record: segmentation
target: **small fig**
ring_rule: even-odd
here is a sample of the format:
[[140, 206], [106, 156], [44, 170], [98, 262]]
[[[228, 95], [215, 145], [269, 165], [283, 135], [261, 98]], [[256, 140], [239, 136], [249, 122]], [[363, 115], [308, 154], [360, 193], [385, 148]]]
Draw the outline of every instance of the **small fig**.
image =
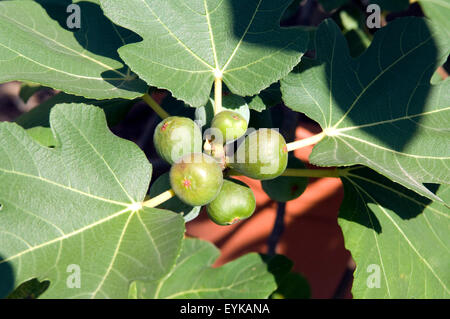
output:
[[202, 146], [202, 134], [200, 129], [195, 122], [188, 118], [175, 116], [173, 116], [165, 119], [159, 123], [154, 132], [154, 144], [157, 152], [160, 157], [169, 163], [172, 164], [184, 155], [192, 153], [201, 152]]
[[207, 204], [216, 198], [222, 186], [223, 180], [223, 175], [221, 167], [214, 158], [202, 153], [192, 153], [184, 156], [172, 165], [170, 172], [170, 183], [173, 190], [180, 200], [189, 205], [194, 206], [201, 206]]
[[233, 180], [224, 180], [223, 184], [218, 196], [211, 202], [207, 206], [207, 211], [208, 215], [212, 221], [219, 225], [230, 225], [247, 218], [251, 216], [255, 210], [256, 206], [256, 202], [255, 197], [251, 189], [245, 184], [239, 181]]
[[232, 159], [232, 161], [227, 164], [232, 168], [249, 177], [260, 180], [267, 180], [275, 178], [281, 175], [286, 170], [288, 159], [288, 150], [283, 136], [273, 129], [260, 129], [249, 134], [239, 146]]
[[243, 116], [236, 112], [226, 110], [216, 114], [211, 123], [211, 128], [217, 129], [221, 132], [222, 136], [223, 142], [226, 143], [233, 141], [244, 135], [246, 131], [248, 126], [247, 122]]
[[[186, 222], [188, 222], [195, 218], [199, 215], [201, 208], [200, 206], [191, 206], [184, 203], [176, 196], [173, 197], [157, 206], [157, 208], [169, 210], [173, 212], [181, 214]], [[169, 172], [167, 172], [158, 177], [152, 184], [149, 192], [150, 198], [155, 197], [171, 188]]]

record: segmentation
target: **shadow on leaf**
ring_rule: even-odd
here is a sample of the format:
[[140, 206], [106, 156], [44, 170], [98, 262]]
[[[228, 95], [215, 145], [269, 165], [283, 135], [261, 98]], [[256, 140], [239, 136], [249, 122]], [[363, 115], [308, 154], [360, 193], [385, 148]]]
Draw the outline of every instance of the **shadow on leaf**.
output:
[[[422, 213], [432, 201], [415, 193], [379, 174], [367, 168], [359, 168], [351, 171], [347, 177], [342, 178], [344, 186], [344, 199], [340, 209], [339, 218], [358, 223], [379, 233], [382, 233], [382, 227], [375, 213], [381, 211], [380, 216], [392, 212], [396, 214], [404, 220], [413, 219]], [[427, 184], [427, 187], [435, 194], [438, 190], [440, 185], [434, 184]]]
[[[46, 11], [51, 18], [59, 23], [62, 28], [73, 33], [74, 37], [85, 50], [98, 55], [122, 62], [125, 66], [120, 69], [110, 70], [106, 71], [101, 74], [105, 81], [123, 90], [135, 91], [136, 87], [127, 89], [127, 81], [132, 79], [136, 76], [131, 74], [128, 68], [122, 60], [117, 52], [119, 48], [127, 44], [138, 42], [142, 40], [137, 34], [129, 30], [114, 24], [104, 15], [102, 10], [97, 3], [86, 1], [56, 0], [36, 0]], [[69, 29], [67, 21], [72, 13], [67, 11], [67, 7], [72, 3], [77, 4], [80, 8], [80, 28]], [[141, 86], [146, 87], [145, 82]]]
[[13, 270], [11, 266], [8, 262], [4, 262], [4, 258], [0, 255], [0, 299], [7, 297], [10, 292], [14, 289], [15, 278]]

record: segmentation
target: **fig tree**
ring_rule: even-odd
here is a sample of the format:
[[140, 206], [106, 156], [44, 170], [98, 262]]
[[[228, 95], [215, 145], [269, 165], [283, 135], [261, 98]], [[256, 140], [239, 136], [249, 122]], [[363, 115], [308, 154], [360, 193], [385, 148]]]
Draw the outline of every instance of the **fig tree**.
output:
[[175, 116], [164, 119], [156, 128], [154, 134], [154, 144], [157, 152], [160, 157], [169, 163], [172, 164], [184, 155], [192, 153], [201, 152], [202, 146], [202, 134], [200, 129], [195, 122], [188, 118]]
[[230, 225], [247, 218], [251, 216], [255, 210], [256, 204], [255, 196], [250, 188], [245, 184], [239, 181], [233, 180], [224, 180], [222, 187], [217, 197], [207, 205], [207, 212], [210, 219], [219, 225]]
[[251, 178], [262, 180], [267, 180], [275, 178], [281, 175], [286, 170], [288, 159], [288, 150], [283, 136], [273, 129], [260, 129], [248, 135], [238, 147], [228, 166]]
[[243, 116], [236, 112], [225, 110], [215, 115], [211, 123], [211, 128], [216, 128], [221, 132], [224, 144], [237, 139], [245, 134], [248, 126], [247, 122]]
[[173, 190], [180, 200], [189, 205], [194, 206], [200, 206], [205, 205], [212, 201], [218, 194], [222, 186], [223, 178], [222, 169], [215, 159], [203, 153], [192, 153], [184, 156], [172, 165], [170, 172], [170, 183]]

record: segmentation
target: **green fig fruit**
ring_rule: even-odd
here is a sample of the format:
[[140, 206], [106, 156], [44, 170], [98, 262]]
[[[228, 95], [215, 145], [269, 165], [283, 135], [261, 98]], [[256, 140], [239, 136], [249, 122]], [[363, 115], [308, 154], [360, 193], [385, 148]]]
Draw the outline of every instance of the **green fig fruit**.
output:
[[223, 175], [221, 167], [214, 158], [202, 153], [192, 153], [184, 156], [172, 165], [170, 172], [170, 183], [173, 190], [180, 200], [189, 205], [194, 206], [200, 206], [205, 205], [212, 201], [218, 194], [222, 186], [223, 180]]
[[256, 206], [256, 202], [255, 197], [251, 189], [245, 184], [239, 181], [233, 180], [224, 180], [222, 187], [217, 197], [207, 205], [207, 211], [208, 215], [212, 221], [219, 225], [230, 225], [247, 218], [251, 216], [255, 210]]
[[211, 128], [217, 129], [221, 132], [222, 136], [222, 142], [227, 143], [233, 141], [244, 135], [247, 130], [248, 126], [247, 122], [243, 116], [236, 112], [226, 110], [216, 114], [211, 123]]
[[288, 152], [285, 140], [281, 134], [272, 129], [260, 129], [249, 134], [239, 146], [232, 159], [228, 161], [228, 166], [249, 177], [260, 180], [267, 180], [275, 178], [281, 175], [286, 170], [288, 159]]
[[165, 119], [159, 123], [155, 130], [153, 139], [156, 150], [159, 156], [166, 161], [171, 164], [183, 156], [187, 154], [201, 152], [202, 148], [202, 134], [200, 129], [195, 122], [188, 118], [175, 116], [173, 116]]
[[[176, 196], [173, 197], [157, 206], [156, 208], [162, 209], [169, 210], [173, 212], [181, 214], [186, 222], [188, 222], [194, 219], [199, 215], [201, 208], [200, 206], [191, 206], [184, 203]], [[171, 189], [170, 179], [169, 172], [167, 172], [158, 177], [152, 184], [149, 193], [151, 199], [166, 191]]]

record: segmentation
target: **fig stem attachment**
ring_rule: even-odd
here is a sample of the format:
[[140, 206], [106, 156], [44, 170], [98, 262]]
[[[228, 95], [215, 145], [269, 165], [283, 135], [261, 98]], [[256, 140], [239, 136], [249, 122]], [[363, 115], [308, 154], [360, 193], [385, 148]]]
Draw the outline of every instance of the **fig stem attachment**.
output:
[[287, 148], [288, 152], [305, 147], [311, 145], [315, 144], [322, 140], [325, 136], [325, 131], [321, 133], [317, 134], [307, 138], [292, 142], [287, 144]]
[[341, 176], [339, 171], [340, 170], [335, 168], [331, 169], [293, 169], [287, 168], [282, 174], [282, 176], [301, 177], [314, 177], [318, 178], [325, 177], [331, 177], [338, 178]]
[[164, 192], [155, 197], [154, 197], [149, 200], [142, 203], [142, 206], [153, 208], [158, 206], [163, 203], [175, 196], [175, 194], [173, 190], [171, 189], [169, 190]]
[[215, 78], [214, 87], [214, 116], [222, 111], [222, 77], [217, 77]]
[[147, 92], [142, 98], [155, 112], [161, 119], [164, 119], [170, 116], [170, 114], [165, 111]]
[[[345, 174], [345, 170], [336, 168], [330, 169], [293, 169], [287, 168], [280, 176], [299, 177], [307, 177], [320, 178], [324, 177], [339, 178]], [[227, 176], [243, 176], [243, 174], [233, 169], [231, 169], [226, 172]]]

